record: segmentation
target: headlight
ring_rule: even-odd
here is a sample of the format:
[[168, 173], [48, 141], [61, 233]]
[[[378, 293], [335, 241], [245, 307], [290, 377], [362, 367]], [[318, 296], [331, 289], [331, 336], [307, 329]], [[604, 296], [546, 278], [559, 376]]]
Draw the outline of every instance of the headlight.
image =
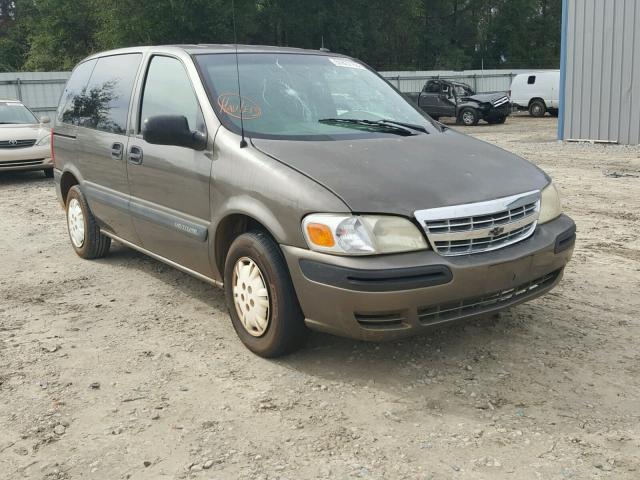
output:
[[51, 136], [52, 135], [48, 134], [47, 135], [38, 140], [36, 143], [37, 146], [43, 146], [48, 145], [50, 144]]
[[307, 243], [312, 250], [342, 255], [365, 255], [394, 253], [426, 249], [428, 245], [422, 234], [414, 224], [405, 218], [392, 216], [372, 215], [355, 216], [342, 214], [310, 214], [303, 221], [303, 229]]
[[540, 213], [538, 223], [542, 224], [550, 221], [561, 215], [562, 209], [559, 194], [553, 183], [551, 183], [541, 191], [541, 202]]

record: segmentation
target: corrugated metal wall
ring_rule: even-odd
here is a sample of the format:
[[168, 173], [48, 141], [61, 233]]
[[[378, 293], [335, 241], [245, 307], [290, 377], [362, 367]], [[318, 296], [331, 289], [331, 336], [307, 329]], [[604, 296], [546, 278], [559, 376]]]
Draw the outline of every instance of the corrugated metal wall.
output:
[[[0, 73], [0, 99], [18, 99], [22, 101], [40, 116], [47, 115], [53, 119], [59, 99], [70, 72], [16, 72], [12, 73]], [[438, 71], [389, 71], [380, 73], [401, 91], [407, 93], [419, 92], [427, 80], [439, 78], [457, 81], [469, 84], [477, 92], [484, 92], [505, 91], [509, 89], [513, 77], [519, 73], [525, 73], [543, 70], [469, 70], [463, 71], [442, 70]]]
[[477, 92], [507, 91], [510, 87], [511, 81], [516, 74], [521, 73], [530, 72], [534, 70], [467, 70], [463, 71], [441, 70], [439, 71], [390, 71], [380, 72], [381, 75], [392, 83], [401, 91], [405, 93], [413, 93], [421, 91], [422, 88], [427, 80], [439, 78], [467, 83]]
[[563, 39], [565, 47], [563, 53], [564, 103], [561, 114], [559, 133], [562, 140], [595, 140], [616, 142], [622, 144], [640, 144], [640, 0], [564, 0]]
[[53, 121], [57, 107], [58, 102], [70, 73], [71, 72], [16, 72], [12, 73], [0, 73], [0, 99], [19, 99], [39, 116], [48, 115]]
[[400, 90], [405, 93], [414, 93], [420, 91], [428, 79], [440, 78], [462, 82], [468, 84], [477, 92], [492, 92], [509, 90], [511, 81], [516, 74], [521, 73], [526, 73], [545, 70], [470, 70], [460, 71], [443, 70], [439, 71], [390, 71], [380, 72], [381, 75], [388, 80]]

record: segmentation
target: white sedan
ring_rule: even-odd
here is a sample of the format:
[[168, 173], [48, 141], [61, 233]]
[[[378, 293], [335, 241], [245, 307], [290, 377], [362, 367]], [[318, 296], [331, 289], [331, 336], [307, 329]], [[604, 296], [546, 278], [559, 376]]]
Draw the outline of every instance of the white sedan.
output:
[[51, 151], [51, 129], [48, 125], [50, 121], [48, 117], [43, 117], [39, 120], [27, 107], [17, 100], [0, 100], [0, 172], [12, 170], [44, 170], [46, 177], [53, 177], [53, 161]]

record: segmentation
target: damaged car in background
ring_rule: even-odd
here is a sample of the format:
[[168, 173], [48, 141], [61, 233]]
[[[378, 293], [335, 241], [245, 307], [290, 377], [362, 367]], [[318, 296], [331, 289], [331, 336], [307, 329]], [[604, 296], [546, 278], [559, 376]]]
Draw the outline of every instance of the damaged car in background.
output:
[[481, 119], [490, 124], [503, 124], [511, 112], [511, 105], [510, 100], [506, 92], [476, 94], [468, 84], [438, 79], [426, 82], [421, 92], [416, 94], [405, 94], [410, 100], [414, 102], [424, 111], [437, 121], [441, 117], [454, 117], [457, 122], [466, 126], [476, 126]]

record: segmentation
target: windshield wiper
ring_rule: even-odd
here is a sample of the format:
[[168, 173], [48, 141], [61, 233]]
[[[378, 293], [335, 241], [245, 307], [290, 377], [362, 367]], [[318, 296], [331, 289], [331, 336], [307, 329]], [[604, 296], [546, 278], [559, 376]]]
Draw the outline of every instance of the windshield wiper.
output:
[[426, 128], [420, 125], [402, 122], [388, 119], [383, 119], [379, 121], [376, 123], [387, 124], [398, 125], [415, 130], [428, 134], [429, 133], [426, 129]]
[[410, 136], [417, 135], [411, 129], [395, 122], [388, 122], [383, 120], [379, 121], [374, 121], [361, 119], [339, 118], [326, 118], [318, 120], [320, 123], [337, 125], [346, 127], [347, 128], [353, 128], [364, 127], [369, 130], [384, 131], [382, 132], [406, 136]]

